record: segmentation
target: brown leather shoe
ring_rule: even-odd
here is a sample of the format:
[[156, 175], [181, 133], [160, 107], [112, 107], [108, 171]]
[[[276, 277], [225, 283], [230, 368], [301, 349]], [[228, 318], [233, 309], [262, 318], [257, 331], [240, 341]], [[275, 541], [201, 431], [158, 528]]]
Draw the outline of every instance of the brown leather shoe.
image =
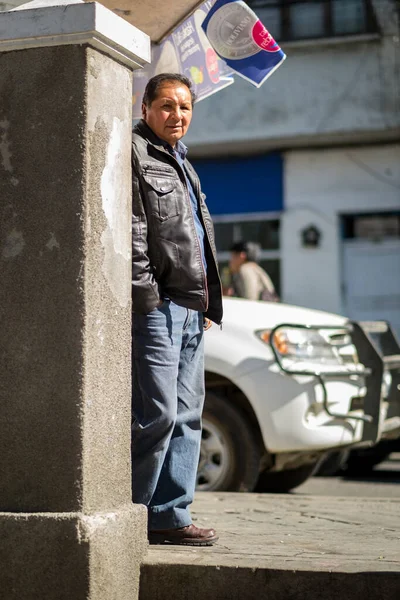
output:
[[211, 546], [219, 539], [214, 529], [204, 529], [196, 527], [193, 523], [191, 525], [180, 528], [159, 530], [153, 530], [149, 531], [149, 540], [150, 544], [163, 544], [182, 545], [205, 546]]

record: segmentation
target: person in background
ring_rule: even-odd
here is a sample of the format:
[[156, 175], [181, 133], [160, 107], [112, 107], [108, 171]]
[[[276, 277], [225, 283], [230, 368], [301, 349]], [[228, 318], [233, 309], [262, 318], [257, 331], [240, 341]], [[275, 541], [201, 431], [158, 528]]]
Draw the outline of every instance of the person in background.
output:
[[133, 172], [132, 273], [132, 500], [148, 507], [148, 534], [150, 543], [194, 545], [212, 545], [218, 538], [214, 529], [197, 527], [192, 523], [190, 508], [194, 495], [201, 440], [201, 418], [205, 395], [204, 372], [204, 331], [214, 322], [220, 324], [222, 320], [222, 295], [216, 257], [213, 226], [204, 199], [197, 174], [187, 159], [187, 148], [180, 139], [186, 134], [191, 121], [194, 98], [190, 80], [180, 74], [160, 73], [149, 80], [143, 98], [142, 119], [133, 130], [132, 168]]
[[229, 265], [231, 276], [231, 285], [227, 295], [235, 296], [251, 300], [261, 300], [273, 302], [280, 301], [270, 278], [263, 268], [258, 265], [258, 261], [260, 252], [260, 248], [257, 243], [249, 241], [243, 241], [234, 244], [231, 248], [231, 257]]

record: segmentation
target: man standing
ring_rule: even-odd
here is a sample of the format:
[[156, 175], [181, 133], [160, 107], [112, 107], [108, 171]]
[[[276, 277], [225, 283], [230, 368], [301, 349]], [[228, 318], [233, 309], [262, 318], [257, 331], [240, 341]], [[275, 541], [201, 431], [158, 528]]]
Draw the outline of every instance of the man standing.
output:
[[143, 118], [133, 131], [133, 252], [132, 299], [133, 307], [132, 474], [133, 501], [148, 506], [149, 543], [165, 543], [195, 545], [211, 545], [218, 539], [214, 529], [200, 529], [192, 523], [189, 507], [193, 499], [201, 440], [201, 417], [204, 401], [204, 363], [203, 332], [213, 321], [220, 324], [222, 319], [222, 294], [216, 259], [213, 228], [196, 173], [186, 158], [187, 148], [181, 141], [191, 122], [194, 97], [190, 80], [181, 75], [164, 73], [153, 77], [148, 83], [143, 97], [142, 112]]

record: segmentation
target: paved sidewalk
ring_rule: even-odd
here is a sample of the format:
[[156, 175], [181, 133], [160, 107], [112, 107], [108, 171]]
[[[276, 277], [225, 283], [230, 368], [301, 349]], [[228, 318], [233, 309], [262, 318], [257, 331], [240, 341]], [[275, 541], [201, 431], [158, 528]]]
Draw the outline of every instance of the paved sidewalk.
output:
[[268, 598], [275, 600], [353, 598], [364, 597], [368, 600], [400, 600], [400, 502], [395, 499], [385, 499], [256, 494], [210, 493], [197, 493], [192, 512], [194, 522], [201, 526], [217, 528], [220, 538], [219, 543], [210, 548], [151, 546], [142, 571], [140, 600], [182, 600]]

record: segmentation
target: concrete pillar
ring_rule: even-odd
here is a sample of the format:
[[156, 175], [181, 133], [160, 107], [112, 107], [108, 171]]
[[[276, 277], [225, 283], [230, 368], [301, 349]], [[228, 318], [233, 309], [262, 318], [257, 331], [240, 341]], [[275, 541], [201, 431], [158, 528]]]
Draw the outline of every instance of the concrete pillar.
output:
[[0, 14], [0, 484], [0, 597], [9, 600], [134, 600], [138, 594], [139, 565], [146, 546], [146, 508], [131, 503], [130, 445], [131, 257], [130, 230], [132, 70], [151, 60], [149, 37], [99, 4], [58, 0], [62, 6], [44, 6]]

